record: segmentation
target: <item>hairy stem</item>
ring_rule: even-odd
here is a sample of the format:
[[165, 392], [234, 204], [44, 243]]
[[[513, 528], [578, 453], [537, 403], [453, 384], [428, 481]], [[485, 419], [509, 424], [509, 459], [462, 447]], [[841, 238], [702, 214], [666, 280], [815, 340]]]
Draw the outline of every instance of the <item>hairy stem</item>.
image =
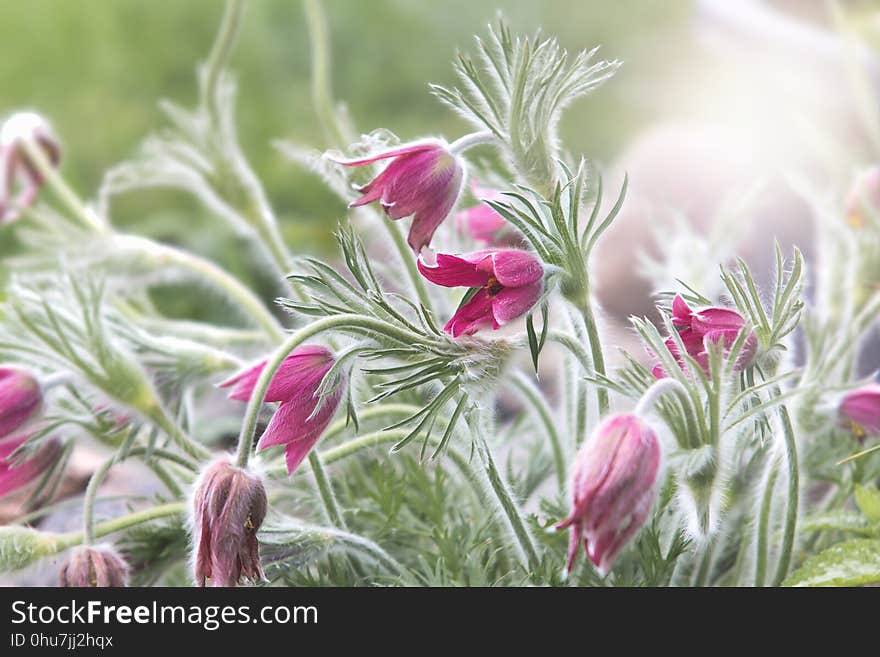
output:
[[209, 100], [215, 98], [220, 76], [228, 61], [237, 38], [244, 6], [243, 0], [227, 0], [220, 28], [218, 32], [206, 63], [206, 75], [204, 87], [205, 98]]
[[309, 454], [308, 458], [327, 517], [332, 524], [341, 529], [346, 530], [347, 526], [324, 468], [320, 457], [316, 450], [312, 450]]
[[[185, 504], [180, 501], [166, 504], [158, 505], [141, 511], [135, 512], [95, 525], [93, 539], [102, 538], [106, 536], [146, 522], [171, 516], [182, 515], [185, 511]], [[58, 535], [56, 546], [59, 551], [81, 544], [85, 537], [83, 531]]]
[[531, 405], [543, 425], [553, 453], [557, 477], [557, 483], [560, 491], [564, 490], [566, 481], [567, 469], [564, 449], [549, 406], [539, 391], [521, 372], [517, 372], [511, 381], [513, 385], [525, 401]]
[[344, 148], [352, 141], [346, 134], [339, 122], [334, 104], [331, 81], [331, 72], [332, 68], [330, 42], [325, 14], [320, 0], [305, 0], [304, 6], [311, 47], [311, 91], [314, 110], [321, 123], [326, 138], [333, 147]]
[[765, 583], [766, 568], [768, 553], [768, 544], [769, 522], [773, 495], [778, 475], [778, 467], [773, 463], [767, 476], [757, 527], [757, 538], [755, 542], [756, 557], [755, 555], [755, 578], [754, 582], [756, 587], [763, 587]]
[[783, 405], [779, 409], [779, 413], [782, 424], [788, 477], [787, 502], [784, 525], [783, 537], [779, 560], [773, 582], [774, 587], [780, 585], [787, 575], [791, 561], [797, 522], [799, 502], [799, 468], [796, 442], [792, 425], [787, 407]]

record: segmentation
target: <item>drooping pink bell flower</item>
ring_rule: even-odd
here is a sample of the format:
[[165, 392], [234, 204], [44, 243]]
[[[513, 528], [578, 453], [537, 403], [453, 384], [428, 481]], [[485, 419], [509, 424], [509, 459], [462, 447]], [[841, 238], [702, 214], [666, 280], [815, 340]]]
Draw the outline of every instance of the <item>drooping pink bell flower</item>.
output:
[[20, 489], [43, 474], [57, 459], [62, 449], [61, 442], [56, 438], [50, 438], [43, 440], [35, 452], [25, 457], [20, 458], [13, 456], [18, 449], [27, 442], [30, 436], [26, 434], [18, 434], [0, 438], [0, 497]]
[[497, 190], [475, 185], [471, 187], [473, 194], [481, 203], [458, 212], [456, 216], [456, 224], [459, 229], [475, 240], [491, 246], [515, 246], [522, 242], [521, 235], [510, 225], [508, 221], [484, 201], [498, 201], [503, 199], [502, 194]]
[[193, 502], [194, 577], [198, 586], [204, 586], [208, 580], [213, 587], [234, 587], [244, 580], [257, 581], [265, 578], [260, 561], [257, 533], [267, 513], [268, 501], [262, 479], [248, 470], [234, 466], [228, 455], [224, 455], [208, 466], [201, 474], [195, 484]]
[[556, 525], [557, 530], [571, 528], [568, 557], [566, 571], [571, 572], [581, 543], [587, 556], [602, 574], [606, 574], [622, 549], [638, 531], [647, 519], [654, 497], [654, 486], [660, 461], [660, 445], [655, 433], [634, 414], [618, 414], [604, 420], [580, 449], [575, 460], [571, 482], [572, 505], [570, 516]]
[[[335, 362], [333, 354], [323, 346], [303, 345], [292, 352], [283, 362], [270, 382], [264, 402], [281, 402], [258, 442], [257, 449], [262, 450], [275, 445], [286, 445], [286, 457], [288, 472], [292, 473], [314, 446], [332, 419], [340, 402], [345, 382], [342, 374], [331, 392], [319, 399], [317, 393], [322, 380]], [[249, 401], [256, 383], [266, 364], [265, 360], [220, 384], [221, 387], [233, 387], [230, 398], [242, 401]]]
[[42, 403], [42, 393], [40, 385], [36, 378], [24, 370], [12, 367], [0, 367], [0, 437], [16, 431], [24, 425], [36, 414]]
[[852, 431], [855, 437], [862, 443], [867, 436], [875, 436], [880, 435], [880, 384], [869, 384], [858, 389], [848, 392], [843, 398], [838, 407], [838, 413], [842, 425]]
[[863, 171], [856, 177], [847, 195], [846, 202], [846, 221], [855, 228], [864, 228], [872, 216], [880, 220], [880, 165], [875, 165]]
[[59, 585], [63, 587], [92, 588], [97, 587], [123, 587], [127, 585], [128, 573], [128, 567], [126, 563], [113, 546], [108, 544], [103, 544], [95, 546], [80, 546], [74, 549], [60, 570]]
[[528, 251], [513, 249], [488, 249], [464, 255], [437, 254], [435, 266], [428, 266], [420, 257], [418, 264], [419, 272], [433, 283], [448, 287], [460, 287], [479, 288], [473, 296], [459, 308], [443, 329], [455, 337], [472, 334], [482, 328], [489, 326], [496, 329], [529, 311], [542, 295], [544, 271], [541, 262]]
[[[746, 326], [744, 318], [734, 310], [722, 307], [710, 307], [695, 312], [679, 294], [673, 299], [671, 320], [688, 355], [692, 357], [707, 374], [710, 362], [706, 342], [720, 343], [725, 350], [730, 349]], [[757, 350], [757, 336], [751, 330], [746, 338], [735, 365], [736, 370], [742, 370], [752, 363]], [[665, 342], [667, 348], [683, 370], [687, 372], [687, 364], [673, 337], [669, 337]], [[658, 364], [651, 370], [656, 378], [665, 378], [667, 375], [662, 366]]]
[[43, 182], [43, 177], [28, 157], [22, 146], [24, 140], [31, 140], [41, 148], [51, 164], [57, 166], [60, 160], [60, 144], [47, 120], [37, 114], [30, 112], [19, 112], [9, 117], [0, 128], [0, 224], [16, 219], [21, 209], [32, 205]]
[[387, 150], [364, 158], [349, 160], [334, 160], [345, 166], [363, 166], [387, 159], [391, 160], [382, 172], [367, 184], [356, 188], [363, 195], [348, 207], [358, 207], [375, 201], [379, 202], [389, 218], [396, 220], [412, 215], [413, 218], [407, 242], [416, 254], [424, 247], [428, 246], [437, 228], [449, 215], [461, 192], [464, 176], [464, 166], [461, 159], [449, 151], [448, 146], [444, 141], [436, 139], [426, 139]]

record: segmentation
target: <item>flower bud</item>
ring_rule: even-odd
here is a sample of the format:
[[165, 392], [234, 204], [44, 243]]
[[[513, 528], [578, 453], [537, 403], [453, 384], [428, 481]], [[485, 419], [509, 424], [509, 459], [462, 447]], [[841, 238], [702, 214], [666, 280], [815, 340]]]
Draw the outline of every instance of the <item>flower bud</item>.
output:
[[113, 546], [108, 544], [102, 544], [95, 546], [79, 546], [73, 550], [61, 569], [59, 579], [59, 586], [64, 587], [88, 588], [101, 587], [123, 587], [127, 585], [128, 567], [126, 563]]
[[16, 431], [26, 424], [35, 414], [42, 404], [42, 393], [40, 385], [35, 377], [23, 370], [9, 367], [0, 367], [0, 437], [7, 435]]
[[838, 408], [839, 417], [842, 425], [850, 430], [859, 441], [863, 443], [867, 436], [875, 436], [880, 435], [880, 384], [870, 384], [845, 394]]
[[543, 294], [544, 271], [541, 262], [529, 252], [516, 249], [488, 249], [459, 256], [438, 253], [435, 266], [428, 266], [419, 258], [418, 267], [423, 276], [435, 284], [450, 287], [480, 288], [475, 294], [459, 308], [443, 329], [455, 337], [472, 334], [489, 325], [495, 329], [528, 312]]
[[480, 201], [479, 205], [466, 208], [456, 214], [456, 224], [459, 229], [473, 239], [491, 246], [516, 246], [523, 242], [522, 236], [507, 220], [486, 203], [486, 201], [499, 201], [504, 198], [499, 191], [475, 185], [471, 187], [473, 195]]
[[556, 530], [571, 527], [567, 572], [572, 570], [581, 542], [588, 557], [603, 575], [608, 572], [618, 554], [644, 523], [650, 511], [654, 496], [654, 486], [660, 461], [660, 444], [654, 432], [634, 414], [620, 414], [608, 418], [599, 425], [589, 440], [582, 445], [577, 455], [571, 479], [572, 507], [569, 517], [557, 524]]
[[16, 459], [13, 455], [20, 447], [26, 443], [30, 436], [23, 434], [0, 438], [0, 498], [23, 487], [43, 474], [57, 459], [62, 449], [61, 442], [56, 438], [43, 439], [35, 452], [24, 458]]
[[242, 580], [258, 581], [265, 578], [260, 561], [257, 534], [267, 512], [267, 496], [261, 478], [245, 469], [235, 467], [228, 456], [223, 456], [206, 468], [196, 482], [193, 503], [194, 577], [198, 586], [205, 586], [207, 579], [214, 587], [229, 587], [238, 585]]
[[464, 177], [464, 166], [461, 159], [449, 151], [446, 143], [436, 139], [426, 139], [381, 152], [366, 158], [351, 160], [335, 160], [340, 164], [347, 166], [364, 166], [386, 159], [392, 160], [382, 172], [366, 185], [356, 188], [363, 195], [349, 206], [356, 207], [375, 201], [379, 202], [389, 218], [396, 220], [412, 215], [413, 219], [407, 241], [415, 253], [419, 253], [422, 248], [429, 245], [435, 231], [450, 213], [460, 194]]
[[[288, 472], [292, 473], [314, 446], [334, 416], [344, 391], [345, 377], [341, 375], [335, 386], [321, 398], [318, 394], [322, 381], [335, 362], [333, 354], [323, 346], [303, 345], [292, 352], [282, 363], [269, 385], [264, 402], [281, 402], [258, 443], [257, 449], [262, 450], [275, 445], [285, 445]], [[265, 360], [223, 382], [219, 387], [232, 387], [230, 398], [245, 401], [249, 401], [257, 381], [266, 365]]]
[[[40, 147], [51, 165], [58, 166], [60, 159], [60, 144], [50, 124], [40, 115], [30, 112], [19, 112], [8, 118], [0, 129], [0, 223], [14, 220], [21, 209], [32, 205], [43, 182], [43, 176], [28, 156], [23, 146], [24, 141], [29, 141]], [[17, 188], [19, 193], [13, 199]]]

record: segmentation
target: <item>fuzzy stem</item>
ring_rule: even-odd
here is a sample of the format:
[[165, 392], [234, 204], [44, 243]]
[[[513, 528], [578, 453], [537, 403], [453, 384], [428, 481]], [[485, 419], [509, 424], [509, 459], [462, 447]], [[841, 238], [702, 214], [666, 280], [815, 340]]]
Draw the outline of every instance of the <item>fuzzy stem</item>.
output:
[[142, 252], [148, 257], [156, 261], [157, 266], [168, 265], [176, 266], [195, 273], [228, 296], [252, 322], [261, 328], [268, 339], [274, 342], [280, 342], [284, 335], [284, 328], [258, 297], [237, 279], [211, 261], [184, 250], [134, 235], [116, 235], [113, 241], [120, 246]]
[[[799, 503], [799, 468], [796, 442], [793, 429], [787, 407], [783, 405], [779, 409], [779, 414], [782, 422], [788, 478], [787, 503], [782, 544], [776, 572], [772, 582], [774, 586], [780, 585], [787, 575], [791, 560], [796, 529]], [[778, 388], [775, 393], [779, 394]]]
[[305, 0], [304, 5], [312, 55], [311, 86], [312, 99], [315, 112], [320, 121], [326, 137], [332, 146], [339, 148], [345, 148], [351, 140], [347, 137], [337, 117], [333, 98], [330, 73], [332, 69], [330, 42], [328, 33], [326, 17], [320, 0]]
[[757, 528], [755, 578], [754, 583], [756, 587], [764, 587], [768, 552], [768, 539], [770, 512], [772, 505], [772, 499], [778, 474], [778, 470], [775, 463], [770, 466], [770, 471], [767, 476], [764, 494], [759, 514], [759, 520]]
[[284, 359], [295, 349], [308, 339], [325, 331], [343, 328], [358, 328], [370, 332], [375, 332], [407, 345], [420, 342], [421, 336], [376, 319], [354, 314], [344, 314], [329, 317], [316, 321], [301, 329], [289, 337], [280, 345], [266, 364], [253, 390], [247, 407], [238, 442], [237, 461], [238, 467], [246, 468], [252, 451], [255, 432], [260, 409], [271, 381]]
[[[132, 513], [95, 525], [94, 530], [94, 540], [126, 529], [133, 526], [154, 520], [175, 515], [179, 515], [185, 513], [185, 506], [183, 502], [173, 502]], [[59, 535], [56, 544], [56, 549], [60, 551], [82, 543], [84, 539], [84, 532], [75, 532]]]
[[166, 433], [178, 447], [188, 455], [200, 460], [207, 460], [211, 455], [210, 451], [197, 443], [191, 438], [171, 419], [163, 408], [157, 406], [155, 410], [149, 415], [149, 419], [160, 429]]
[[[605, 362], [597, 324], [590, 299], [589, 286], [585, 284], [581, 298], [573, 302], [582, 317], [586, 331], [590, 349], [593, 371], [597, 374], [602, 376], [606, 374]], [[610, 406], [608, 392], [604, 387], [597, 386], [596, 391], [599, 413], [600, 417], [606, 415]]]
[[677, 380], [666, 378], [658, 381], [651, 386], [643, 395], [639, 401], [633, 413], [638, 416], [644, 416], [650, 413], [660, 398], [669, 393], [674, 393], [686, 401], [690, 405], [690, 400], [686, 388]]
[[418, 270], [416, 262], [416, 258], [403, 235], [399, 226], [396, 222], [379, 217], [379, 220], [383, 225], [391, 238], [399, 257], [405, 268], [413, 289], [422, 305], [431, 310], [431, 301], [422, 277]]
[[212, 49], [206, 62], [206, 76], [204, 88], [206, 100], [214, 98], [221, 73], [229, 59], [239, 31], [244, 4], [243, 0], [227, 0], [220, 28], [213, 44]]
[[495, 135], [489, 131], [482, 131], [468, 134], [449, 144], [449, 151], [453, 154], [458, 155], [471, 148], [484, 144], [497, 142]]
[[520, 564], [533, 580], [540, 564], [540, 560], [531, 535], [517, 505], [513, 499], [511, 492], [501, 473], [498, 469], [479, 423], [479, 417], [475, 418], [468, 414], [468, 423], [473, 433], [476, 450], [486, 478], [497, 501], [506, 518], [511, 540], [517, 548]]
[[331, 485], [318, 453], [313, 449], [309, 454], [308, 458], [327, 517], [330, 522], [337, 527], [343, 530], [347, 530], [347, 525], [342, 514]]
[[555, 462], [558, 486], [560, 491], [564, 490], [565, 486], [567, 471], [565, 456], [560, 437], [553, 419], [551, 411], [546, 401], [536, 388], [521, 372], [517, 372], [511, 381], [512, 385], [519, 391], [523, 399], [529, 403], [535, 411], [544, 427], [550, 443]]
[[378, 563], [388, 569], [396, 572], [405, 578], [412, 579], [411, 571], [397, 561], [378, 545], [372, 541], [362, 536], [356, 535], [343, 530], [327, 527], [320, 530], [331, 535], [339, 540], [348, 547], [352, 548], [373, 559]]

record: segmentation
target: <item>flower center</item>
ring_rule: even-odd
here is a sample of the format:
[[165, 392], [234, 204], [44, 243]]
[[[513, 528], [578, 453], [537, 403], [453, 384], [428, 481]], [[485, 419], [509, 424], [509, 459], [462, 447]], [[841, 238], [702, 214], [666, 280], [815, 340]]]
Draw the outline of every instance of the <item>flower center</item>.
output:
[[861, 441], [867, 436], [867, 432], [864, 427], [854, 421], [850, 420], [847, 424], [849, 429], [857, 440]]
[[504, 287], [496, 278], [490, 277], [484, 287], [487, 291], [488, 297], [495, 297]]

